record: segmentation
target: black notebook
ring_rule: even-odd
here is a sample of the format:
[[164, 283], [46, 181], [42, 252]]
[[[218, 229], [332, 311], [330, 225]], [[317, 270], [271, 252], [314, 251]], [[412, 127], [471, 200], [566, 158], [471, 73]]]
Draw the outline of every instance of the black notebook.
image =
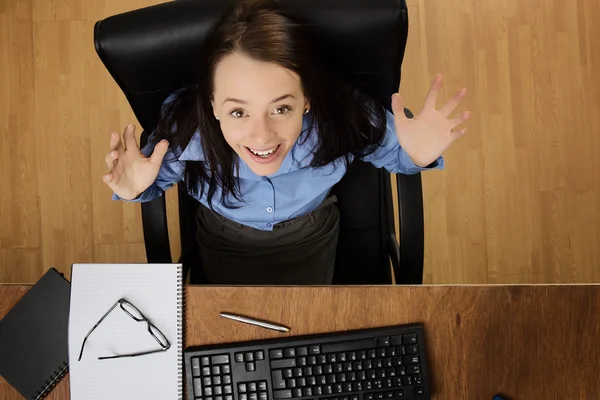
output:
[[68, 368], [68, 323], [70, 303], [70, 284], [56, 269], [51, 268], [40, 279], [8, 313], [0, 322], [0, 375], [27, 399], [39, 399], [45, 397], [67, 372]]

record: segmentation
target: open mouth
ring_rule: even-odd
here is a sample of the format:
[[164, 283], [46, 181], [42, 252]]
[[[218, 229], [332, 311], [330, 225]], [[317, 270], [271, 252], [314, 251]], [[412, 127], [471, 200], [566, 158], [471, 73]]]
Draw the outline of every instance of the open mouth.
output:
[[246, 151], [255, 162], [263, 164], [269, 163], [277, 159], [281, 146], [280, 144], [274, 147], [266, 149], [255, 149], [244, 146], [244, 148]]

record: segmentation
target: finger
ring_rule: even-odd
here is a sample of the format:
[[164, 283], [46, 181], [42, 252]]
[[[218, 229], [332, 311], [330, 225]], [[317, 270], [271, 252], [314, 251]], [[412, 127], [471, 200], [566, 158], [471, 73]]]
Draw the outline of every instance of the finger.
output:
[[162, 164], [162, 162], [167, 151], [168, 151], [169, 145], [168, 141], [163, 139], [156, 145], [150, 157], [150, 161], [157, 164]]
[[456, 108], [462, 100], [466, 95], [468, 91], [464, 88], [455, 93], [455, 94], [452, 99], [445, 104], [439, 111], [444, 118], [447, 118]]
[[115, 161], [118, 159], [119, 155], [117, 150], [114, 150], [112, 151], [106, 155], [105, 160], [106, 163], [108, 168], [109, 168], [109, 171], [112, 171], [112, 169], [114, 166]]
[[110, 149], [112, 150], [116, 150], [122, 147], [121, 136], [118, 132], [112, 132], [110, 136]]
[[469, 111], [466, 111], [461, 113], [454, 118], [453, 117], [452, 123], [453, 127], [456, 127], [461, 124], [468, 120], [470, 118], [471, 114]]
[[467, 129], [465, 128], [462, 129], [457, 131], [452, 131], [452, 139], [455, 140], [463, 136], [467, 133]]
[[439, 73], [433, 80], [426, 98], [424, 106], [424, 109], [435, 109], [438, 96], [443, 83], [443, 76]]
[[400, 94], [396, 93], [392, 95], [392, 104], [391, 102], [392, 111], [396, 119], [401, 118], [406, 118], [406, 116], [404, 112], [404, 103], [402, 98]]
[[139, 152], [139, 148], [136, 141], [135, 134], [135, 127], [133, 124], [130, 124], [125, 128], [124, 135], [125, 151], [133, 150], [137, 149]]
[[103, 181], [111, 186], [110, 185], [112, 182], [114, 177], [112, 173], [108, 173], [108, 174], [103, 175]]

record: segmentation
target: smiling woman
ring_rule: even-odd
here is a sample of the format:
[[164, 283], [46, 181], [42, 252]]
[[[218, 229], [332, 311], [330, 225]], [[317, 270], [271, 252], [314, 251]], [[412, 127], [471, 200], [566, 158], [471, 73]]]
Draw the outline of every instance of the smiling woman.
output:
[[428, 169], [443, 167], [442, 152], [465, 131], [453, 131], [469, 114], [447, 119], [465, 94], [463, 89], [438, 112], [435, 103], [441, 84], [440, 77], [434, 81], [423, 110], [414, 121], [406, 119], [399, 95], [392, 100], [394, 115], [384, 108], [380, 99], [372, 95], [369, 89], [324, 62], [308, 27], [295, 22], [282, 11], [275, 0], [238, 0], [211, 30], [206, 42], [197, 83], [176, 91], [165, 101], [161, 120], [146, 147], [140, 151], [134, 136], [134, 126], [126, 127], [123, 144], [117, 132], [111, 136], [105, 180], [115, 193], [114, 198], [135, 201], [150, 201], [181, 180], [185, 181], [189, 193], [200, 202], [197, 234], [205, 273], [213, 284], [326, 284], [332, 281], [339, 228], [339, 215], [331, 189], [344, 175], [350, 162], [361, 159], [395, 173], [413, 174]]

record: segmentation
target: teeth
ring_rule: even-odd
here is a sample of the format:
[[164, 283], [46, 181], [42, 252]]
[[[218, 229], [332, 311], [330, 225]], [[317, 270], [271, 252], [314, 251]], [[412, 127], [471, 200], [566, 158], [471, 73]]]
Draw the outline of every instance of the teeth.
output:
[[263, 157], [266, 157], [272, 154], [277, 150], [278, 146], [275, 147], [267, 151], [256, 151], [250, 148], [249, 149], [250, 151], [256, 155]]

